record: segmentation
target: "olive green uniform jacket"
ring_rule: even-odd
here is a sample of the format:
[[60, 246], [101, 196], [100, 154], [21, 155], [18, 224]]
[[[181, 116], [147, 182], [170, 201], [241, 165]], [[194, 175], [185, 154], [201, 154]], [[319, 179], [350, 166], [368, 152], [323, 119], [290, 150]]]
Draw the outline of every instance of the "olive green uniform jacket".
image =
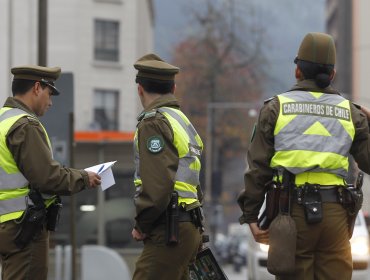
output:
[[[150, 233], [155, 226], [155, 222], [165, 211], [170, 201], [171, 194], [174, 190], [175, 178], [179, 162], [179, 157], [178, 152], [173, 143], [174, 135], [172, 128], [166, 117], [160, 113], [146, 114], [160, 107], [168, 107], [180, 109], [177, 99], [173, 94], [166, 94], [153, 101], [138, 117], [137, 133], [140, 163], [139, 168], [139, 172], [142, 182], [142, 191], [135, 195], [134, 199], [136, 208], [136, 228], [143, 233]], [[153, 153], [149, 151], [147, 144], [148, 140], [153, 136], [162, 137], [164, 141], [164, 149], [158, 153]], [[198, 185], [198, 198], [201, 202], [202, 196], [202, 192]]]
[[[239, 218], [241, 224], [257, 222], [259, 211], [263, 203], [266, 190], [266, 183], [273, 179], [273, 169], [270, 168], [270, 162], [274, 154], [274, 130], [277, 119], [279, 115], [279, 101], [276, 96], [266, 101], [260, 112], [259, 118], [248, 149], [247, 156], [247, 169], [244, 176], [245, 188], [238, 197], [238, 203], [244, 214]], [[355, 129], [355, 134], [350, 153], [354, 158], [361, 170], [369, 174], [370, 172], [370, 146], [369, 127], [367, 119], [358, 106], [351, 103], [351, 113], [352, 119]], [[313, 80], [305, 80], [297, 83], [291, 90], [313, 91], [331, 94], [338, 94], [340, 93], [330, 86], [324, 89], [317, 88]]]
[[[50, 194], [69, 195], [80, 191], [89, 187], [89, 179], [86, 171], [63, 167], [56, 161], [52, 157], [45, 133], [39, 122], [32, 118], [26, 116], [19, 119], [10, 129], [6, 138], [7, 145], [14, 158], [16, 164], [22, 173], [29, 182], [30, 187], [36, 189], [45, 194]], [[9, 97], [5, 102], [4, 107], [18, 108], [36, 117], [32, 111], [24, 104], [13, 97]]]

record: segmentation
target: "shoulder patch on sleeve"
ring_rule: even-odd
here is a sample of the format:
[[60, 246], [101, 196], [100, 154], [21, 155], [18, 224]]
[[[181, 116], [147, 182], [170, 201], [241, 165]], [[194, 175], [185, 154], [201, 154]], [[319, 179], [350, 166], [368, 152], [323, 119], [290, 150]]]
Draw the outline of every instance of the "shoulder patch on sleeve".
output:
[[147, 148], [150, 152], [155, 154], [161, 152], [164, 148], [164, 141], [162, 137], [163, 136], [157, 135], [153, 135], [155, 136], [151, 136], [147, 141]]

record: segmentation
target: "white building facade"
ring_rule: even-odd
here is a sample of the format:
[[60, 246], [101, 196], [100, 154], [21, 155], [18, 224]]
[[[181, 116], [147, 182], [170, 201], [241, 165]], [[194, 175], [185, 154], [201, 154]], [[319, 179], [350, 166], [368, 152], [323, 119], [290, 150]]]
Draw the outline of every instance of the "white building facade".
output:
[[[134, 61], [139, 57], [153, 50], [153, 26], [154, 18], [152, 0], [48, 0], [47, 66], [60, 66], [63, 72], [71, 72], [74, 76], [74, 93], [75, 131], [83, 131], [104, 130], [130, 132], [134, 131], [136, 123], [136, 117], [142, 107], [136, 93]], [[38, 63], [38, 0], [1, 0], [0, 8], [0, 103], [4, 102], [7, 96], [11, 95], [11, 79], [10, 68], [14, 66]]]
[[370, 25], [369, 11], [370, 9], [370, 2], [365, 0], [352, 1], [353, 9], [353, 22], [352, 26], [353, 40], [353, 69], [352, 73], [353, 85], [353, 92], [354, 100], [359, 103], [370, 108], [369, 84], [368, 83], [370, 67], [370, 39], [368, 26]]
[[[368, 28], [370, 21], [369, 15], [370, 5], [370, 1], [366, 0], [346, 1], [348, 0], [327, 0], [327, 30], [335, 39], [337, 47], [337, 74], [335, 80], [335, 86], [344, 93], [346, 97], [363, 106], [370, 108], [370, 98], [368, 92], [368, 75], [370, 68], [370, 38]], [[364, 192], [364, 198], [363, 209], [367, 214], [370, 213], [370, 175], [365, 175], [363, 190]]]

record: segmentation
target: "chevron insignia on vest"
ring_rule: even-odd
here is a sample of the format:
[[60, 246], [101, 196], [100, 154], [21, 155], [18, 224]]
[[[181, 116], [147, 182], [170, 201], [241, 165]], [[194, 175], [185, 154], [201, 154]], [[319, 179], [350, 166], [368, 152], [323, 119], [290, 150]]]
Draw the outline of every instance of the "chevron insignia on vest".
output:
[[316, 122], [306, 130], [303, 134], [315, 135], [328, 136], [332, 136], [328, 130], [318, 121]]

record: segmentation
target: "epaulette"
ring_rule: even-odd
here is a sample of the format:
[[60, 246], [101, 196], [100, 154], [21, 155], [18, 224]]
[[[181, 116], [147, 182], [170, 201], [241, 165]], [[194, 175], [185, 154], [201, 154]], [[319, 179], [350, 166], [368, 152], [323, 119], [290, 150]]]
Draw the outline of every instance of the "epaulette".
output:
[[274, 96], [269, 98], [265, 100], [264, 99], [264, 104], [268, 103], [269, 102], [275, 98], [277, 96]]

